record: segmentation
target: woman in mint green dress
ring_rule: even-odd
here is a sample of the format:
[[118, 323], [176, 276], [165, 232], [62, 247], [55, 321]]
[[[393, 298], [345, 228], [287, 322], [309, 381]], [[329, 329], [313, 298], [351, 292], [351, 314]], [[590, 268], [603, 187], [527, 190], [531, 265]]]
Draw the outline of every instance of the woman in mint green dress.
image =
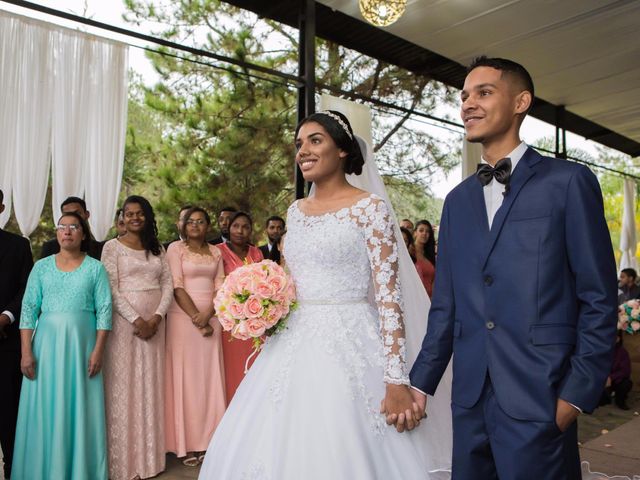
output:
[[100, 262], [86, 255], [89, 233], [87, 223], [75, 213], [64, 213], [58, 222], [57, 237], [61, 247], [60, 253], [44, 258], [36, 263], [29, 277], [23, 300], [20, 324], [22, 348], [21, 368], [24, 376], [21, 393], [11, 480], [106, 480], [108, 476], [103, 382], [101, 371], [103, 351], [108, 332], [111, 328], [111, 295], [107, 273]]

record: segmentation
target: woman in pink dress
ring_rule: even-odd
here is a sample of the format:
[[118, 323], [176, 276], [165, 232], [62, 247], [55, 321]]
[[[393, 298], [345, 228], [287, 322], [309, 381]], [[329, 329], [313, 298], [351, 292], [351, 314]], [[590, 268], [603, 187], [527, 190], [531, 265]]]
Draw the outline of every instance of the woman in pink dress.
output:
[[170, 270], [165, 258], [165, 254], [157, 238], [157, 229], [152, 208], [147, 200], [139, 196], [130, 196], [124, 202], [123, 213], [127, 235], [106, 242], [101, 256], [109, 277], [113, 300], [112, 332], [106, 346], [104, 366], [105, 401], [110, 480], [144, 479], [155, 476], [165, 469], [164, 404], [164, 382], [165, 326], [163, 320], [173, 298], [173, 288]]
[[[225, 275], [228, 275], [237, 268], [247, 263], [259, 262], [264, 259], [260, 249], [250, 244], [252, 233], [252, 220], [248, 213], [238, 212], [232, 217], [229, 229], [230, 233], [230, 241], [217, 245], [221, 252], [223, 260]], [[226, 393], [227, 403], [230, 402], [244, 376], [246, 362], [253, 350], [251, 340], [244, 341], [232, 338], [229, 332], [223, 331], [222, 339], [224, 362]], [[256, 358], [254, 357], [250, 363]]]
[[436, 260], [435, 249], [435, 241], [434, 232], [431, 224], [426, 220], [421, 220], [416, 223], [414, 232], [416, 263], [416, 268], [424, 286], [431, 299], [433, 286], [435, 276], [435, 264]]
[[166, 450], [184, 458], [183, 463], [188, 466], [197, 466], [204, 458], [204, 454], [212, 436], [225, 411], [226, 405], [221, 337], [222, 327], [214, 316], [213, 298], [224, 281], [224, 270], [221, 253], [216, 247], [207, 243], [206, 235], [210, 225], [210, 218], [206, 211], [198, 206], [185, 211], [181, 235], [185, 239], [171, 243], [167, 252], [167, 257], [172, 273], [174, 289], [174, 300], [169, 309], [167, 317], [166, 345], [165, 424]]

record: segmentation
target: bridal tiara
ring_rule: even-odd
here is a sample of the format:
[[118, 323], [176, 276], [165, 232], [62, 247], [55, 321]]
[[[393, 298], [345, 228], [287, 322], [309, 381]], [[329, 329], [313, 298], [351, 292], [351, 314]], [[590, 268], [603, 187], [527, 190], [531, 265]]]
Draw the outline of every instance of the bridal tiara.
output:
[[348, 126], [344, 120], [334, 113], [330, 111], [321, 111], [317, 113], [322, 114], [328, 116], [336, 121], [342, 128], [351, 140], [353, 140], [353, 135], [350, 131]]

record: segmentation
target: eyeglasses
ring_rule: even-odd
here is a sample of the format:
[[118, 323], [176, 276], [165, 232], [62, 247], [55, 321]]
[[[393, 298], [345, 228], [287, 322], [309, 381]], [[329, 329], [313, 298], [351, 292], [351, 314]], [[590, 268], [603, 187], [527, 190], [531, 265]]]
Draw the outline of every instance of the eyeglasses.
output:
[[199, 219], [197, 220], [188, 220], [185, 222], [189, 225], [205, 225], [207, 222], [205, 220]]
[[60, 224], [56, 226], [56, 230], [60, 232], [65, 232], [63, 231], [70, 230], [71, 232], [75, 232], [77, 231], [82, 227], [78, 224]]

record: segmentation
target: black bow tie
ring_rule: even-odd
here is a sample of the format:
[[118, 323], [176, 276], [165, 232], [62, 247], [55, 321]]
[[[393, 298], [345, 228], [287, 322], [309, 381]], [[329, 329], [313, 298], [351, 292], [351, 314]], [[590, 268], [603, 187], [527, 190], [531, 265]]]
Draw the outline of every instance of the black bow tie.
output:
[[476, 175], [480, 183], [484, 186], [488, 185], [494, 177], [497, 182], [505, 185], [505, 194], [508, 193], [512, 167], [510, 158], [503, 158], [496, 163], [495, 168], [488, 164], [479, 164], [477, 170]]

